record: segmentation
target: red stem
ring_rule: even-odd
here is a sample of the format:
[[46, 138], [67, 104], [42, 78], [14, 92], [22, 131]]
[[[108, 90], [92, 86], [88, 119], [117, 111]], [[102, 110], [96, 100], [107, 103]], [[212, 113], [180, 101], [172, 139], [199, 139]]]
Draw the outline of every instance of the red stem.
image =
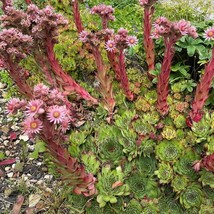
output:
[[[153, 41], [151, 37], [151, 31], [152, 27], [151, 16], [153, 15], [154, 11], [154, 7], [149, 6], [144, 8], [144, 47], [146, 55], [146, 60], [148, 67], [148, 71], [154, 70], [155, 66], [155, 58], [154, 49], [154, 45]], [[155, 77], [148, 72], [148, 77], [152, 79]]]
[[92, 50], [93, 52], [93, 54], [97, 68], [97, 72], [96, 76], [99, 82], [100, 86], [99, 85], [100, 91], [104, 99], [104, 104], [109, 113], [109, 116], [112, 116], [113, 111], [115, 106], [115, 102], [112, 89], [112, 85], [111, 81], [106, 72], [106, 71], [102, 58], [101, 54], [99, 50], [98, 46], [94, 46]]
[[47, 57], [52, 68], [54, 72], [57, 76], [59, 78], [62, 80], [62, 83], [65, 90], [70, 91], [68, 92], [74, 91], [78, 94], [84, 99], [90, 101], [95, 104], [97, 104], [97, 100], [94, 98], [84, 89], [77, 83], [66, 73], [63, 70], [61, 66], [55, 56], [54, 49], [54, 45], [51, 38], [47, 38], [46, 41], [46, 51]]
[[174, 42], [170, 41], [171, 40], [167, 41], [165, 39], [165, 50], [163, 62], [161, 68], [161, 72], [158, 77], [157, 90], [158, 97], [157, 98], [157, 108], [158, 110], [163, 116], [167, 114], [169, 109], [169, 107], [167, 103], [167, 97], [169, 92], [168, 89], [169, 79], [170, 75], [172, 58], [173, 58], [175, 52], [174, 47]]
[[10, 76], [16, 85], [17, 85], [20, 92], [20, 93], [29, 98], [32, 98], [32, 91], [31, 87], [27, 84], [26, 79], [26, 77], [24, 73], [23, 75], [23, 70], [15, 65], [12, 61], [10, 57], [8, 56], [6, 61], [7, 63], [8, 73], [9, 71]]
[[209, 63], [205, 68], [205, 71], [203, 75], [199, 84], [197, 85], [196, 92], [193, 103], [192, 104], [192, 109], [189, 115], [192, 121], [197, 122], [199, 122], [200, 121], [202, 117], [202, 113], [201, 111], [209, 95], [209, 91], [213, 80], [214, 78], [214, 47], [212, 51], [212, 56]]
[[127, 98], [131, 101], [134, 99], [134, 96], [132, 92], [130, 91], [129, 86], [129, 81], [126, 73], [125, 62], [124, 50], [122, 48], [120, 51], [119, 58], [120, 74], [120, 80], [121, 86], [124, 91], [125, 94]]
[[78, 0], [74, 0], [73, 5], [73, 12], [74, 20], [78, 33], [80, 33], [84, 30], [81, 18], [78, 4]]
[[28, 5], [32, 3], [31, 0], [25, 0], [26, 4], [28, 4]]

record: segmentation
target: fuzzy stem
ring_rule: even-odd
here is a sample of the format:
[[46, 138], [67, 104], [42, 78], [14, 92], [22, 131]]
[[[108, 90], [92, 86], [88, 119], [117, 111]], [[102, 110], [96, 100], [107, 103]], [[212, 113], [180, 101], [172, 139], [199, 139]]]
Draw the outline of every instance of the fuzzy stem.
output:
[[201, 111], [209, 95], [209, 91], [213, 80], [214, 78], [214, 47], [212, 50], [212, 56], [209, 63], [205, 68], [205, 71], [202, 77], [200, 82], [197, 86], [195, 95], [194, 100], [192, 104], [192, 109], [190, 113], [189, 114], [190, 119], [195, 122], [199, 122], [200, 121], [202, 117], [202, 113]]
[[152, 39], [151, 36], [152, 23], [151, 22], [151, 16], [153, 15], [154, 11], [154, 7], [149, 6], [144, 8], [144, 47], [146, 55], [146, 60], [148, 67], [148, 73], [147, 73], [149, 78], [153, 79], [155, 77], [149, 73], [149, 71], [154, 70], [155, 66], [154, 64], [155, 64], [154, 44]]
[[124, 50], [122, 49], [120, 49], [119, 58], [120, 74], [120, 80], [121, 86], [124, 91], [125, 94], [127, 98], [131, 101], [134, 99], [134, 96], [132, 92], [130, 91], [129, 86], [129, 81], [126, 73], [125, 62]]
[[157, 101], [157, 108], [161, 115], [165, 115], [168, 113], [169, 107], [167, 103], [167, 97], [169, 92], [168, 89], [169, 79], [170, 75], [172, 58], [173, 58], [175, 52], [174, 47], [174, 42], [165, 39], [165, 50], [163, 62], [161, 68], [161, 72], [158, 76], [157, 89], [157, 96], [158, 94]]
[[93, 54], [97, 68], [98, 73], [97, 71], [96, 77], [98, 80], [100, 85], [99, 86], [100, 92], [102, 95], [104, 99], [104, 105], [107, 110], [109, 114], [109, 116], [112, 116], [115, 105], [115, 102], [113, 94], [112, 85], [111, 81], [107, 74], [102, 58], [100, 51], [98, 46], [93, 46], [92, 49]]
[[17, 86], [20, 92], [20, 93], [29, 98], [32, 98], [32, 90], [30, 86], [28, 85], [26, 81], [27, 77], [26, 77], [24, 72], [23, 69], [15, 65], [12, 61], [9, 55], [8, 55], [6, 60], [5, 60], [7, 63], [8, 73], [9, 71], [10, 76], [14, 82]]
[[77, 162], [79, 161], [75, 158], [71, 157], [67, 150], [60, 144], [65, 141], [64, 140], [63, 136], [59, 135], [55, 130], [53, 126], [45, 119], [44, 119], [42, 132], [40, 135], [41, 139], [46, 143], [48, 151], [49, 151], [51, 155], [54, 159], [54, 161], [59, 167], [59, 171], [62, 177], [62, 179], [75, 188], [74, 190], [78, 189], [78, 194], [82, 194], [86, 196], [90, 196], [95, 194], [96, 193], [96, 189], [94, 186], [95, 179], [92, 174], [90, 174], [86, 173], [84, 166]]
[[65, 90], [71, 92], [71, 91], [75, 91], [78, 94], [84, 99], [90, 101], [95, 104], [97, 104], [97, 100], [94, 98], [84, 89], [77, 83], [66, 73], [63, 70], [60, 64], [56, 58], [55, 56], [54, 49], [54, 44], [51, 38], [47, 38], [45, 44], [47, 57], [52, 68], [54, 72], [57, 76], [59, 78], [64, 82], [62, 83]]
[[79, 9], [78, 0], [76, 0], [72, 1], [73, 5], [72, 3], [73, 7], [73, 14], [74, 20], [78, 33], [80, 33], [84, 30], [81, 18]]

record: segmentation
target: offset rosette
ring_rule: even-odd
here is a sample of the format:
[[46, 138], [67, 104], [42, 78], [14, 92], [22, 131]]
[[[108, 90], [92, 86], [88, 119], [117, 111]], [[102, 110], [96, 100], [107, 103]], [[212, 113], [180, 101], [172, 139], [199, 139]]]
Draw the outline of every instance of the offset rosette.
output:
[[157, 198], [160, 192], [159, 191], [158, 185], [152, 178], [148, 178], [144, 175], [140, 173], [134, 173], [136, 174], [132, 174], [129, 178], [128, 181], [127, 181], [129, 185], [132, 192], [136, 198], [140, 199], [145, 197], [146, 196], [150, 198]]
[[184, 208], [189, 209], [193, 207], [200, 207], [201, 204], [203, 199], [203, 193], [198, 185], [194, 184], [191, 184], [193, 185], [187, 187], [186, 189], [182, 191], [179, 197], [180, 202]]
[[197, 155], [194, 151], [190, 150], [186, 150], [184, 155], [181, 156], [179, 160], [177, 160], [173, 167], [175, 172], [176, 172], [181, 175], [185, 175], [191, 180], [196, 178], [197, 176], [196, 172], [194, 171], [192, 167], [192, 163], [197, 160], [200, 159], [199, 155]]
[[142, 208], [141, 204], [136, 200], [134, 199], [130, 201], [127, 207], [128, 208], [126, 208], [124, 213], [127, 214], [134, 213], [138, 214], [142, 213]]
[[177, 160], [181, 155], [184, 149], [181, 143], [182, 142], [174, 141], [163, 141], [158, 145], [156, 147], [156, 154], [158, 158], [159, 159], [163, 161], [173, 162]]
[[174, 191], [177, 192], [179, 192], [183, 190], [187, 187], [188, 183], [188, 180], [186, 176], [176, 175], [173, 179], [171, 185], [172, 186]]
[[160, 163], [159, 166], [158, 170], [155, 171], [155, 173], [159, 179], [161, 181], [159, 182], [165, 184], [170, 182], [172, 180], [173, 176], [173, 171], [172, 167], [168, 164], [164, 163]]
[[200, 181], [202, 182], [203, 186], [207, 185], [211, 187], [212, 188], [214, 188], [214, 174], [213, 172], [209, 172], [204, 170], [204, 171], [201, 172], [201, 176], [199, 180]]

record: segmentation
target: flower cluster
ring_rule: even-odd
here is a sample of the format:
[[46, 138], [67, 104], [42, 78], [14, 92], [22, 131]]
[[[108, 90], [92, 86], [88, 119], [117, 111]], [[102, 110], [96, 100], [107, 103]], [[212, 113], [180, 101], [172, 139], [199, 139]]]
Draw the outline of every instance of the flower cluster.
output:
[[45, 38], [49, 36], [56, 36], [57, 34], [57, 30], [60, 26], [64, 26], [68, 24], [68, 21], [60, 14], [55, 13], [54, 9], [50, 6], [47, 6], [43, 9], [39, 9], [36, 5], [32, 4], [29, 4], [26, 12], [18, 10], [17, 10], [11, 6], [6, 7], [6, 12], [5, 10], [6, 15], [1, 16], [1, 21], [3, 22], [3, 26], [6, 27], [18, 27], [19, 29], [24, 31], [36, 38]]
[[138, 41], [137, 37], [135, 36], [128, 36], [128, 30], [124, 29], [125, 28], [121, 28], [117, 31], [119, 32], [114, 36], [114, 38], [107, 41], [105, 45], [106, 50], [108, 51], [112, 51], [116, 48], [121, 49], [119, 50], [124, 49], [128, 47], [132, 47], [136, 45]]
[[214, 40], [214, 26], [209, 28], [205, 31], [204, 35], [205, 39], [206, 40], [211, 41], [209, 40]]
[[33, 95], [33, 99], [29, 101], [19, 100], [18, 98], [14, 98], [8, 102], [6, 112], [11, 114], [17, 113], [18, 109], [23, 108], [25, 115], [25, 119], [23, 123], [24, 131], [29, 137], [33, 137], [37, 134], [40, 134], [41, 130], [42, 130], [44, 121], [46, 120], [50, 123], [50, 127], [52, 124], [56, 130], [63, 134], [69, 129], [70, 124], [72, 121], [71, 112], [65, 104], [65, 96], [57, 89], [53, 89], [51, 90], [46, 86], [42, 84], [39, 84], [34, 87]]
[[183, 19], [177, 22], [170, 22], [167, 18], [163, 17], [160, 17], [155, 21], [154, 26], [154, 30], [152, 36], [152, 38], [159, 38], [162, 36], [166, 38], [167, 37], [175, 37], [176, 41], [177, 40], [183, 36], [186, 35], [188, 35], [194, 38], [197, 38], [198, 36], [197, 31], [196, 33], [196, 28], [190, 24], [191, 23]]
[[0, 54], [3, 56], [8, 55], [8, 54], [16, 57], [21, 59], [26, 57], [26, 54], [24, 53], [28, 53], [30, 52], [30, 48], [32, 44], [33, 40], [31, 36], [25, 35], [21, 32], [18, 30], [14, 28], [9, 28], [11, 29], [3, 29], [0, 33]]
[[104, 4], [99, 4], [101, 5], [95, 6], [91, 9], [91, 14], [97, 14], [103, 19], [114, 21], [115, 19], [116, 18], [112, 15], [114, 12], [114, 8], [113, 10], [112, 6], [108, 6]]

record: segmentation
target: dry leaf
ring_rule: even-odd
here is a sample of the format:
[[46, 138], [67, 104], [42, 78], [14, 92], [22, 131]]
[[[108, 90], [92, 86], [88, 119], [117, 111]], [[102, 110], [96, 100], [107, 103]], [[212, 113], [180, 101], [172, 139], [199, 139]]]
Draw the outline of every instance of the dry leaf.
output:
[[16, 202], [13, 207], [12, 212], [12, 214], [19, 214], [21, 210], [21, 207], [24, 201], [24, 197], [21, 195], [20, 194], [17, 198]]
[[40, 201], [41, 197], [40, 195], [36, 194], [31, 194], [29, 197], [29, 208], [35, 207], [38, 202]]

